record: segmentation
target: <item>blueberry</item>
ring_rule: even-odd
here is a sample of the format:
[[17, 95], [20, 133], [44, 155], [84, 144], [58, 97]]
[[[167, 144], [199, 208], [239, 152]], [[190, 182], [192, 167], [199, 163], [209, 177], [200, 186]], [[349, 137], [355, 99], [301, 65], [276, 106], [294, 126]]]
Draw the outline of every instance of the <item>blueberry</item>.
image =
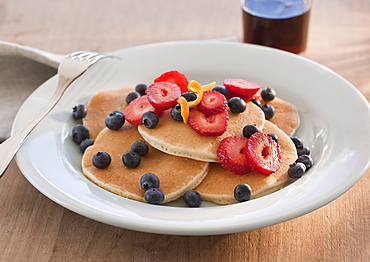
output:
[[157, 114], [151, 111], [147, 111], [149, 112], [145, 112], [142, 116], [142, 123], [146, 128], [151, 129], [155, 128], [159, 121], [159, 118]]
[[155, 174], [151, 173], [146, 173], [141, 177], [140, 181], [140, 185], [142, 189], [146, 191], [151, 188], [159, 188], [160, 184], [160, 180], [159, 179]]
[[134, 100], [140, 97], [141, 96], [140, 93], [139, 93], [135, 91], [136, 92], [131, 92], [127, 95], [126, 99], [126, 103], [128, 104]]
[[297, 149], [299, 147], [297, 146], [301, 146], [299, 145], [303, 146], [303, 142], [302, 141], [299, 137], [293, 136], [294, 137], [290, 137], [290, 138], [294, 144]]
[[148, 154], [149, 148], [149, 147], [144, 141], [140, 140], [135, 142], [131, 145], [131, 150], [132, 150], [137, 153], [142, 157]]
[[244, 125], [243, 132], [242, 131], [243, 135], [243, 136], [248, 138], [253, 134], [257, 132], [261, 132], [260, 128], [255, 125], [246, 125], [245, 127]]
[[89, 130], [88, 129], [85, 125], [79, 124], [72, 129], [72, 138], [75, 143], [79, 144], [84, 140], [89, 138], [90, 136]]
[[195, 101], [197, 99], [197, 95], [195, 93], [191, 92], [186, 92], [182, 93], [182, 95], [188, 102], [193, 101]]
[[178, 105], [177, 105], [171, 109], [170, 114], [171, 116], [174, 120], [182, 122], [183, 120], [183, 118], [181, 114], [181, 107]]
[[267, 135], [270, 136], [277, 144], [278, 142], [278, 136], [275, 134], [271, 133]]
[[111, 158], [110, 155], [106, 152], [98, 152], [93, 156], [92, 161], [93, 164], [96, 168], [103, 169], [109, 166], [111, 162]]
[[87, 114], [87, 109], [85, 105], [81, 104], [79, 105], [78, 105], [74, 107], [73, 108], [73, 112], [72, 114], [74, 118], [78, 120], [84, 118]]
[[224, 95], [226, 97], [228, 97], [228, 89], [224, 86], [216, 86], [211, 90], [213, 91], [217, 91]]
[[240, 113], [245, 111], [246, 109], [246, 103], [242, 98], [238, 97], [233, 97], [229, 99], [228, 104], [228, 105], [230, 109], [233, 113]]
[[90, 139], [87, 139], [83, 140], [80, 144], [80, 149], [83, 154], [88, 146], [89, 148], [89, 146], [94, 144], [94, 140]]
[[267, 120], [271, 119], [274, 115], [275, 113], [275, 109], [272, 105], [268, 104], [263, 104], [261, 108], [265, 115], [265, 119]]
[[196, 191], [192, 190], [187, 190], [189, 191], [186, 191], [183, 197], [183, 199], [185, 203], [188, 207], [200, 207], [202, 203], [202, 198], [200, 194]]
[[113, 112], [108, 115], [105, 120], [105, 124], [108, 128], [112, 130], [116, 130], [120, 129], [123, 125], [125, 121], [123, 114], [116, 111], [117, 112]]
[[243, 202], [247, 201], [251, 199], [252, 191], [251, 187], [247, 184], [239, 184], [235, 187], [234, 192], [234, 198], [239, 202]]
[[145, 192], [144, 197], [145, 201], [150, 204], [161, 204], [164, 200], [164, 195], [163, 191], [157, 188], [150, 188]]
[[139, 154], [134, 151], [130, 150], [126, 152], [125, 152], [122, 157], [122, 160], [125, 166], [129, 168], [135, 168], [139, 166], [141, 162], [141, 158]]
[[265, 87], [267, 88], [262, 89], [261, 94], [261, 98], [266, 101], [270, 101], [274, 99], [276, 97], [276, 93], [275, 90], [269, 87]]
[[261, 100], [255, 99], [250, 101], [256, 105], [261, 108], [262, 106], [261, 102], [259, 101]]
[[294, 178], [300, 178], [304, 174], [306, 170], [306, 166], [302, 163], [300, 162], [296, 162], [298, 163], [294, 163], [289, 166], [288, 173], [289, 177]]
[[313, 162], [312, 158], [308, 155], [300, 155], [295, 162], [297, 163], [298, 162], [303, 163], [306, 167], [306, 171], [313, 166]]
[[147, 85], [142, 83], [138, 84], [135, 86], [135, 91], [141, 95], [141, 96], [145, 95], [146, 89], [147, 89]]
[[298, 156], [305, 155], [310, 155], [310, 149], [306, 146], [302, 145], [298, 145], [297, 148], [297, 152]]

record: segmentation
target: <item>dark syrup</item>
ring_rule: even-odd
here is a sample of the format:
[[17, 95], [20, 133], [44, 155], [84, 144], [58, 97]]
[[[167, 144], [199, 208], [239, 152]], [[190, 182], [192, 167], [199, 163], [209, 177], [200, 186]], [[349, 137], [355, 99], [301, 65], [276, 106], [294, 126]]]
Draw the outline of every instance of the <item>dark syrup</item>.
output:
[[310, 8], [306, 2], [302, 0], [274, 0], [245, 0], [243, 8], [243, 24], [244, 31], [243, 38], [243, 42], [263, 45], [280, 49], [295, 53], [300, 53], [306, 50], [307, 38], [310, 10]]

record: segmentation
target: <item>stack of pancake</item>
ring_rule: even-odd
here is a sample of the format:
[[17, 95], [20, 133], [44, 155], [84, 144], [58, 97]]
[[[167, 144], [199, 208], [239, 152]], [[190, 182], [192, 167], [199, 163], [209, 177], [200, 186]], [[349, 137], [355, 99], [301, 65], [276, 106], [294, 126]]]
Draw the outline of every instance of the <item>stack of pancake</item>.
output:
[[[160, 180], [160, 188], [165, 194], [164, 203], [178, 199], [188, 190], [192, 189], [198, 191], [204, 200], [220, 204], [230, 204], [238, 202], [234, 199], [234, 187], [241, 183], [249, 184], [252, 189], [252, 198], [260, 197], [281, 188], [289, 179], [287, 172], [289, 167], [297, 158], [296, 148], [290, 138], [294, 133], [299, 124], [299, 116], [295, 106], [277, 97], [269, 103], [275, 107], [275, 116], [267, 122], [261, 109], [252, 102], [247, 102], [247, 110], [239, 114], [234, 114], [229, 111], [229, 123], [227, 131], [222, 136], [210, 137], [197, 134], [189, 125], [173, 120], [168, 111], [164, 111], [157, 126], [153, 129], [148, 129], [142, 125], [134, 126], [126, 122], [120, 130], [110, 130], [105, 127], [105, 119], [114, 109], [123, 111], [126, 106], [125, 99], [128, 93], [132, 92], [134, 88], [125, 88], [123, 89], [103, 91], [92, 97], [87, 107], [88, 112], [82, 123], [90, 129], [90, 138], [95, 140], [94, 145], [88, 147], [83, 156], [82, 163], [84, 175], [101, 187], [121, 196], [140, 201], [144, 201], [144, 192], [141, 188], [139, 182], [142, 175], [149, 172], [157, 175]], [[253, 124], [257, 126], [265, 133], [275, 133], [278, 137], [282, 155], [282, 163], [280, 168], [277, 172], [270, 175], [263, 175], [253, 171], [249, 174], [243, 175], [236, 175], [223, 168], [217, 161], [216, 151], [221, 140], [228, 136], [242, 136], [243, 126]], [[150, 147], [148, 154], [142, 158], [141, 163], [137, 168], [131, 169], [124, 166], [121, 158], [123, 154], [131, 148], [131, 143], [143, 139]], [[100, 151], [108, 152], [112, 159], [110, 166], [104, 169], [97, 169], [92, 163], [92, 156]]]

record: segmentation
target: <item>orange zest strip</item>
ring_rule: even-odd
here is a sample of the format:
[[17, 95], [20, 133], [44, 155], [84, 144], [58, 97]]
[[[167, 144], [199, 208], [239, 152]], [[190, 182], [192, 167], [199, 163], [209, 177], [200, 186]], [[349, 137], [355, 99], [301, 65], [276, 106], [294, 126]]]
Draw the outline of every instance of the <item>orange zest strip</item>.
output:
[[181, 108], [181, 115], [183, 119], [183, 121], [186, 125], [188, 120], [189, 114], [189, 106], [187, 100], [186, 101], [185, 97], [181, 96], [177, 101], [178, 105], [179, 104]]

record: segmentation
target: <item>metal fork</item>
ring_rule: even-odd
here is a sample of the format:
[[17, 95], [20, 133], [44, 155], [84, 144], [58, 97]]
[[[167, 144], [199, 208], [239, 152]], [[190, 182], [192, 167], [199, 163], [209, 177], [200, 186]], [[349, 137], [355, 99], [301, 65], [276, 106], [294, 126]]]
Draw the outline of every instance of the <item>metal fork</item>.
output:
[[0, 145], [0, 178], [1, 178], [16, 153], [22, 145], [25, 140], [32, 131], [40, 122], [55, 106], [59, 101], [66, 90], [71, 84], [74, 81], [78, 78], [90, 67], [98, 61], [104, 58], [119, 58], [114, 56], [94, 52], [82, 51], [77, 51], [79, 52], [70, 53], [63, 59], [58, 68], [58, 73], [59, 77], [58, 81], [58, 85], [52, 97], [42, 110], [38, 114], [36, 117], [25, 126], [2, 143]]

